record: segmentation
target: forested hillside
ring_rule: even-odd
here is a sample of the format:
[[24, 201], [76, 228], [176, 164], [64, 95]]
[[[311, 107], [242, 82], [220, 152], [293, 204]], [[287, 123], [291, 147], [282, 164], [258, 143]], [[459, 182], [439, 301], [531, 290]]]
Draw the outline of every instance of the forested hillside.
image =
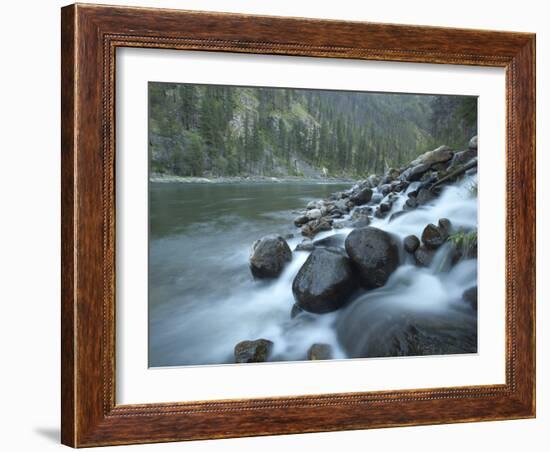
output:
[[276, 176], [335, 176], [358, 177], [372, 173], [380, 174], [390, 167], [400, 167], [418, 155], [441, 144], [464, 148], [470, 137], [477, 134], [477, 102], [475, 97], [363, 93], [354, 92], [159, 83], [149, 83], [149, 145], [151, 157], [151, 172], [182, 176], [244, 176], [253, 175]]

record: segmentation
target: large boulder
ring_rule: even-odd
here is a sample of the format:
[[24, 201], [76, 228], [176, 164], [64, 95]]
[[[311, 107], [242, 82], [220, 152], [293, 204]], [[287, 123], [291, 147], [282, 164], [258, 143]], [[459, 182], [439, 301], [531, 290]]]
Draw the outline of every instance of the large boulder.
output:
[[445, 162], [449, 161], [453, 156], [453, 150], [447, 146], [443, 145], [435, 149], [436, 150], [429, 151], [421, 155], [411, 162], [411, 166], [423, 164], [433, 165], [433, 164]]
[[352, 231], [345, 240], [345, 248], [348, 255], [359, 273], [361, 285], [368, 289], [380, 287], [384, 285], [389, 277], [399, 265], [399, 256], [398, 241], [390, 234], [380, 229], [372, 227], [364, 227]]
[[469, 146], [468, 144], [469, 149], [476, 149], [477, 151], [478, 145], [478, 139], [477, 135], [473, 137], [472, 137], [469, 142]]
[[344, 244], [346, 236], [346, 234], [341, 233], [335, 234], [329, 236], [322, 239], [315, 240], [313, 243], [314, 247], [331, 248], [344, 248]]
[[279, 276], [283, 269], [286, 263], [292, 259], [292, 253], [286, 241], [281, 236], [267, 236], [253, 243], [252, 251], [249, 260], [251, 272], [255, 278], [275, 278]]
[[235, 363], [249, 363], [264, 362], [268, 359], [274, 344], [270, 341], [266, 339], [259, 339], [254, 341], [246, 340], [238, 343], [234, 349]]
[[387, 311], [383, 311], [384, 317], [368, 308], [370, 303], [357, 303], [350, 306], [339, 318], [336, 324], [338, 338], [342, 347], [350, 358], [416, 356], [443, 355], [471, 353], [477, 353], [477, 322], [475, 316], [467, 314], [457, 314], [455, 310], [452, 316], [445, 312], [427, 312], [423, 310], [416, 312], [407, 312], [397, 315]]
[[336, 310], [345, 305], [357, 287], [357, 281], [351, 263], [343, 251], [331, 248], [316, 248], [310, 255], [294, 279], [292, 288], [296, 304], [301, 308], [311, 313], [321, 314]]

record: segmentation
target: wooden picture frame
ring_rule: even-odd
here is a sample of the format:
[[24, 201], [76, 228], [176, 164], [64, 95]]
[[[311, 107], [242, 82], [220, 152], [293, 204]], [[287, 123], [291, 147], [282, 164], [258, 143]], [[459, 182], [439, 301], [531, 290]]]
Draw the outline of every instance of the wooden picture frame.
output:
[[[535, 416], [535, 38], [534, 34], [321, 20], [75, 4], [62, 9], [62, 382], [62, 443], [76, 447], [189, 440], [493, 420], [530, 418]], [[506, 384], [499, 385], [317, 395], [203, 402], [180, 402], [123, 406], [115, 404], [115, 227], [115, 50], [119, 47], [137, 47], [338, 58], [503, 67], [506, 71]]]

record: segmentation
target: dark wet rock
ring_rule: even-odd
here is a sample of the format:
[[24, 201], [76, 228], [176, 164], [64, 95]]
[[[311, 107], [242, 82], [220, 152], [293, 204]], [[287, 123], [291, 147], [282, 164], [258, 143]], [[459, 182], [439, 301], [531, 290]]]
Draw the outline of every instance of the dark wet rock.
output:
[[391, 191], [391, 185], [389, 184], [384, 184], [379, 187], [379, 191], [382, 195], [384, 197], [388, 195]]
[[379, 207], [380, 211], [380, 212], [385, 213], [390, 211], [392, 206], [393, 205], [389, 202], [382, 202]]
[[379, 207], [375, 210], [374, 214], [374, 218], [375, 217], [380, 219], [385, 217], [385, 214], [381, 211]]
[[391, 191], [394, 192], [400, 192], [406, 189], [407, 185], [404, 181], [396, 180], [391, 183]]
[[359, 189], [350, 196], [350, 200], [356, 205], [362, 205], [367, 203], [371, 200], [373, 192], [371, 188], [365, 187]]
[[477, 311], [478, 295], [478, 290], [477, 286], [474, 286], [464, 291], [462, 295], [462, 299], [469, 304], [472, 308], [473, 309]]
[[374, 215], [377, 218], [384, 218], [388, 214], [391, 209], [392, 205], [391, 201], [387, 201], [380, 203], [375, 212]]
[[414, 235], [408, 235], [403, 241], [404, 249], [409, 253], [413, 253], [417, 250], [420, 245], [420, 240]]
[[335, 248], [344, 248], [344, 244], [346, 236], [346, 234], [339, 233], [314, 241], [313, 244], [314, 247]]
[[430, 189], [432, 193], [436, 196], [439, 196], [442, 192], [444, 188], [444, 186], [442, 185], [438, 185]]
[[425, 188], [420, 188], [416, 197], [416, 200], [419, 205], [427, 204], [428, 203], [435, 199], [435, 195], [429, 190]]
[[423, 174], [424, 175], [420, 178], [420, 182], [425, 186], [429, 186], [437, 182], [438, 180], [438, 173], [434, 171], [430, 171]]
[[286, 263], [292, 259], [292, 253], [286, 241], [281, 236], [268, 236], [256, 241], [253, 245], [249, 261], [251, 271], [254, 277], [259, 278], [275, 278], [279, 276], [283, 269]]
[[429, 267], [432, 261], [435, 254], [436, 250], [428, 248], [424, 245], [420, 245], [414, 253], [414, 257], [417, 265], [424, 267]]
[[332, 220], [325, 217], [323, 217], [316, 220], [311, 221], [302, 227], [302, 235], [309, 237], [313, 237], [318, 233], [322, 231], [329, 231], [332, 227]]
[[303, 214], [304, 215], [300, 215], [294, 219], [294, 225], [298, 227], [300, 227], [305, 224], [310, 220], [307, 215]]
[[431, 170], [437, 173], [444, 171], [447, 169], [447, 163], [437, 163], [433, 165], [432, 164]]
[[469, 149], [464, 151], [456, 152], [448, 168], [449, 171], [453, 170], [460, 167], [468, 162], [473, 158], [477, 157], [477, 148]]
[[307, 353], [307, 360], [327, 360], [332, 359], [332, 349], [329, 344], [319, 343], [314, 343], [309, 349]]
[[473, 137], [472, 137], [469, 142], [469, 146], [468, 144], [469, 149], [476, 149], [477, 151], [478, 145], [478, 139], [477, 135]]
[[393, 236], [382, 230], [372, 227], [364, 227], [352, 231], [345, 240], [345, 248], [347, 253], [360, 275], [360, 281], [363, 286], [368, 289], [380, 287], [384, 285], [389, 277], [395, 270], [399, 264], [399, 253], [397, 241]]
[[436, 249], [442, 245], [447, 240], [449, 233], [443, 228], [439, 227], [432, 224], [428, 224], [423, 231], [421, 239], [425, 246], [432, 249]]
[[403, 210], [407, 211], [415, 209], [418, 205], [418, 201], [417, 201], [416, 197], [412, 196], [407, 199], [403, 206]]
[[346, 304], [357, 287], [356, 277], [350, 261], [343, 251], [332, 248], [316, 248], [310, 255], [294, 279], [292, 288], [296, 304], [301, 308], [311, 313], [321, 314], [337, 310]]
[[445, 218], [441, 218], [443, 219], [439, 219], [438, 224], [439, 228], [445, 233], [447, 234], [447, 238], [450, 233], [451, 233], [452, 227], [452, 225], [449, 219]]
[[235, 362], [238, 363], [254, 363], [267, 361], [274, 345], [271, 341], [264, 339], [259, 339], [252, 341], [247, 340], [238, 343], [234, 348]]
[[429, 170], [431, 165], [426, 163], [422, 163], [414, 166], [408, 169], [403, 173], [401, 175], [401, 180], [405, 180], [409, 182], [419, 181], [423, 175]]
[[307, 239], [305, 239], [295, 247], [295, 251], [311, 251], [315, 248], [311, 239], [305, 238]]
[[[443, 355], [473, 353], [477, 353], [477, 334], [473, 326], [466, 328], [462, 328], [450, 322], [448, 326], [444, 324], [441, 327], [446, 329], [441, 330], [431, 325], [424, 326], [422, 320], [416, 324], [410, 325], [402, 331], [395, 332], [391, 340], [390, 346], [386, 348], [381, 344], [371, 344], [372, 356], [382, 357]], [[381, 345], [378, 349], [377, 345]]]
[[[338, 318], [336, 325], [337, 336], [342, 347], [350, 358], [383, 357], [437, 355], [472, 353], [477, 352], [477, 322], [475, 316], [466, 313], [430, 312], [425, 310], [398, 312], [387, 310], [383, 316], [372, 310], [371, 300], [364, 302], [360, 299], [347, 307]], [[383, 310], [383, 306], [379, 304], [378, 309]]]

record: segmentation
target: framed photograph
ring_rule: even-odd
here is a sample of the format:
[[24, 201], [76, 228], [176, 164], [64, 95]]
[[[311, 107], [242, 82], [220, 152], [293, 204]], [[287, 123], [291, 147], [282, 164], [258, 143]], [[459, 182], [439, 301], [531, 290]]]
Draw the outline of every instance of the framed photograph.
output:
[[76, 4], [62, 10], [62, 443], [79, 447], [525, 418], [535, 417], [535, 38], [534, 34]]

